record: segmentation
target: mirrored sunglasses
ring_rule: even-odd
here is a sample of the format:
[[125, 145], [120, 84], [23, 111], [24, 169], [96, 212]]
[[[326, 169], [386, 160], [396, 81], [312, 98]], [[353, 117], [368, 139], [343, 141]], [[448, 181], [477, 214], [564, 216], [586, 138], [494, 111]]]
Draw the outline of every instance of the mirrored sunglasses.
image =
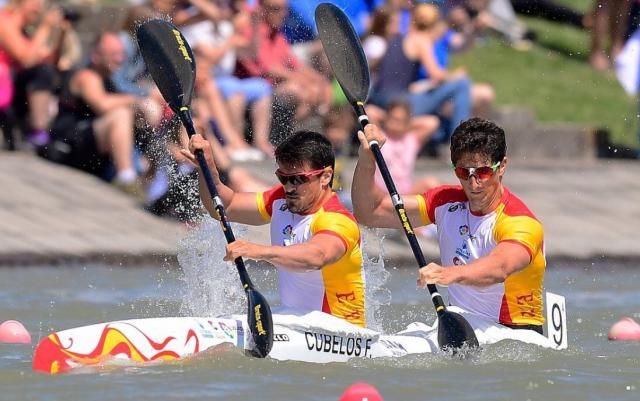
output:
[[479, 180], [483, 181], [488, 179], [492, 177], [497, 169], [501, 164], [499, 160], [498, 162], [491, 166], [473, 167], [460, 167], [452, 166], [454, 170], [456, 177], [462, 180], [468, 180], [471, 176], [475, 176]]

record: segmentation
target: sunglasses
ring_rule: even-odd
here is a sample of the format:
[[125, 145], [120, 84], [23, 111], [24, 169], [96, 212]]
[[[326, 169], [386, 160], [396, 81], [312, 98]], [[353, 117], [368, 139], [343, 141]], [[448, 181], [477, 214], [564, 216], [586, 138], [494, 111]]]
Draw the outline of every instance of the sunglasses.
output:
[[325, 172], [326, 167], [321, 169], [319, 169], [306, 172], [296, 173], [292, 173], [290, 174], [281, 172], [280, 170], [276, 170], [275, 173], [276, 176], [282, 185], [289, 183], [296, 186], [309, 182], [312, 177], [318, 176]]
[[488, 179], [492, 177], [497, 169], [501, 164], [499, 160], [498, 162], [491, 166], [473, 167], [465, 168], [467, 167], [457, 167], [452, 165], [456, 176], [457, 177], [462, 180], [468, 180], [471, 176], [475, 176], [478, 180], [483, 181]]

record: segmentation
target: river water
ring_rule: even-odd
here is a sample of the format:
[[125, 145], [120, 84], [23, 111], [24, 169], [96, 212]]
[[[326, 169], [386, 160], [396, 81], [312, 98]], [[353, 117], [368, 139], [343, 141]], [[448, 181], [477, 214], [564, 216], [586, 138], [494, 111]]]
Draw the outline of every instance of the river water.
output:
[[[217, 314], [244, 309], [244, 299], [235, 271], [220, 261], [221, 235], [209, 243], [207, 231], [193, 234], [179, 245], [182, 269], [170, 266], [105, 266], [101, 264], [7, 268], [0, 269], [0, 321], [15, 319], [24, 323], [33, 337], [32, 345], [0, 344], [0, 401], [37, 400], [176, 400], [197, 399], [220, 400], [336, 400], [347, 385], [357, 381], [365, 381], [376, 385], [386, 401], [434, 400], [445, 401], [474, 400], [640, 400], [640, 342], [609, 342], [606, 335], [612, 324], [625, 315], [640, 318], [640, 269], [604, 259], [596, 263], [575, 263], [549, 266], [545, 282], [547, 290], [566, 296], [569, 348], [561, 352], [512, 342], [504, 342], [487, 347], [475, 359], [462, 361], [443, 355], [422, 355], [390, 360], [361, 360], [344, 364], [313, 364], [252, 359], [234, 350], [191, 361], [150, 366], [121, 367], [89, 373], [50, 376], [31, 372], [31, 358], [37, 342], [52, 331], [119, 319], [185, 315]], [[435, 315], [427, 291], [415, 289], [415, 269], [411, 266], [384, 271], [382, 265], [369, 262], [377, 287], [367, 300], [379, 305], [370, 321], [384, 332], [396, 332], [412, 321], [433, 322]], [[250, 265], [250, 273], [259, 290], [276, 306], [277, 300], [275, 272], [269, 267]]]

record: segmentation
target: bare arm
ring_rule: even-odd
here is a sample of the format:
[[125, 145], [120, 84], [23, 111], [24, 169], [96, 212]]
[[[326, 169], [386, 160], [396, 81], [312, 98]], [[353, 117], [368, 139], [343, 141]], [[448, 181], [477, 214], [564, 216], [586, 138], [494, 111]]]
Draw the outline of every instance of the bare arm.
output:
[[[388, 193], [378, 188], [374, 180], [376, 166], [374, 156], [370, 149], [368, 141], [376, 139], [382, 146], [385, 140], [384, 136], [377, 126], [369, 123], [365, 128], [364, 133], [359, 131], [358, 136], [360, 141], [359, 156], [354, 173], [352, 184], [351, 195], [356, 219], [362, 224], [372, 227], [393, 228], [402, 228], [400, 221]], [[420, 222], [419, 205], [414, 196], [407, 196], [403, 198], [405, 209], [411, 222]]]
[[206, 0], [189, 0], [189, 3], [198, 9], [198, 11], [206, 17], [206, 18], [215, 22], [219, 21], [223, 18], [223, 14], [219, 7], [213, 2]]
[[[196, 150], [200, 149], [204, 152], [206, 163], [212, 175], [213, 182], [225, 208], [229, 220], [245, 224], [258, 225], [266, 223], [259, 210], [256, 199], [256, 193], [246, 192], [236, 192], [224, 184], [220, 179], [219, 173], [214, 160], [214, 154], [211, 143], [205, 139], [202, 135], [196, 134], [190, 139], [189, 146], [189, 150], [183, 149], [181, 152], [184, 157], [196, 166], [199, 166], [194, 154]], [[217, 212], [214, 207], [212, 199], [202, 173], [199, 174], [199, 183], [200, 197], [204, 206], [212, 217], [219, 219]]]
[[302, 272], [319, 270], [326, 266], [336, 262], [345, 254], [346, 250], [344, 243], [333, 235], [319, 234], [312, 237], [310, 241], [300, 244], [288, 246], [271, 246], [255, 244], [244, 240], [239, 240], [227, 245], [227, 254], [223, 260], [232, 261], [239, 257], [243, 257], [256, 260], [262, 260], [285, 268], [295, 272]]
[[12, 59], [25, 68], [31, 67], [41, 62], [51, 54], [52, 50], [48, 44], [48, 39], [52, 32], [54, 26], [60, 23], [62, 17], [59, 10], [50, 10], [45, 16], [43, 22], [39, 25], [34, 34], [31, 38], [27, 38], [22, 34], [21, 29], [10, 17], [5, 17], [0, 19], [0, 48], [4, 49]]
[[407, 40], [405, 47], [407, 54], [415, 56], [426, 70], [430, 80], [435, 83], [439, 83], [447, 78], [447, 71], [440, 67], [435, 57], [432, 39], [425, 35], [422, 35], [411, 40]]
[[116, 108], [121, 107], [133, 106], [136, 101], [136, 97], [131, 95], [110, 93], [106, 91], [101, 77], [95, 72], [89, 69], [85, 69], [77, 73], [71, 80], [70, 87], [72, 93], [84, 99], [94, 112], [99, 115], [103, 115]]
[[465, 265], [443, 267], [435, 263], [431, 263], [418, 271], [418, 287], [424, 287], [428, 284], [448, 285], [453, 283], [480, 287], [486, 287], [495, 284], [504, 282], [508, 276], [525, 268], [530, 262], [530, 255], [522, 245], [509, 242], [500, 242], [489, 255], [477, 259]]

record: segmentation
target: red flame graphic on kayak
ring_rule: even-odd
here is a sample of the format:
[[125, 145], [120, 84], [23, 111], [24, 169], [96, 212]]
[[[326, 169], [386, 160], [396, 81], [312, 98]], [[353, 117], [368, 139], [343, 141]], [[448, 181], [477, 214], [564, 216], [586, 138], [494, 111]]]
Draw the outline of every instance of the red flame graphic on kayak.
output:
[[[151, 355], [147, 355], [129, 339], [125, 333], [119, 329], [106, 324], [95, 348], [87, 354], [70, 351], [73, 344], [73, 338], [68, 339], [69, 346], [63, 346], [60, 337], [55, 333], [50, 335], [41, 341], [34, 353], [33, 364], [33, 370], [51, 374], [62, 373], [80, 365], [85, 366], [102, 364], [115, 356], [122, 357], [126, 355], [126, 359], [137, 362], [146, 362], [160, 360], [170, 360], [177, 359], [182, 356], [166, 347], [177, 338], [170, 336], [159, 342], [154, 341], [136, 327], [127, 323], [143, 336], [147, 343], [142, 345], [149, 345], [154, 351]], [[190, 339], [195, 338], [193, 353], [199, 352], [199, 340], [196, 333], [191, 329], [187, 333], [185, 344], [189, 343]]]

